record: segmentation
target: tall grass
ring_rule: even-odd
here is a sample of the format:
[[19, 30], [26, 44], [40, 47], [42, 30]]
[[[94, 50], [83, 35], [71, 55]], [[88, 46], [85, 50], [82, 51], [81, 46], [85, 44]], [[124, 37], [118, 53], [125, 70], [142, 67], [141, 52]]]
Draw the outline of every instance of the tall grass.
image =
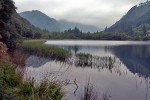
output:
[[110, 71], [114, 68], [114, 64], [116, 60], [116, 58], [115, 57], [107, 56], [94, 56], [90, 54], [86, 53], [78, 53], [80, 54], [76, 54], [75, 65], [77, 66], [84, 67], [99, 68], [106, 68], [110, 70]]
[[19, 95], [18, 97], [17, 95], [17, 99], [20, 100], [20, 99], [25, 100], [61, 100], [64, 95], [64, 93], [63, 93], [61, 85], [57, 83], [53, 82], [49, 82], [45, 80], [38, 84], [35, 84], [34, 80], [30, 80], [28, 81], [22, 82], [24, 83], [20, 86]]
[[22, 80], [20, 76], [16, 73], [15, 69], [16, 68], [9, 64], [4, 64], [0, 63], [0, 100], [62, 100], [62, 98], [64, 95], [62, 88], [60, 84], [56, 82], [48, 82], [47, 80], [40, 82], [42, 83], [36, 84], [34, 80]]
[[94, 87], [94, 84], [91, 84], [89, 80], [86, 85], [84, 87], [84, 91], [83, 91], [79, 93], [80, 97], [79, 100], [109, 100], [111, 96], [107, 93], [109, 92], [104, 92], [101, 96], [101, 94], [97, 92], [97, 88]]
[[32, 54], [33, 54], [43, 57], [47, 57], [53, 60], [56, 60], [54, 59], [62, 61], [68, 60], [66, 59], [69, 57], [70, 53], [69, 51], [59, 48], [50, 46], [44, 45], [45, 40], [24, 40], [23, 44], [22, 45], [23, 49], [28, 52]]
[[79, 99], [84, 100], [98, 100], [98, 96], [96, 90], [94, 89], [94, 85], [90, 84], [89, 80], [88, 83], [85, 85], [83, 93], [79, 94], [81, 95], [81, 98]]
[[0, 63], [0, 100], [9, 100], [14, 97], [17, 93], [18, 88], [17, 88], [22, 81], [20, 77], [17, 74], [14, 69], [15, 69], [12, 65], [8, 64], [6, 64]]
[[7, 50], [3, 44], [0, 44], [0, 100], [62, 100], [63, 94], [62, 88], [60, 83], [53, 81], [50, 82], [46, 80], [41, 82], [41, 83], [36, 84], [34, 80], [29, 80], [23, 79], [24, 71], [24, 65], [26, 57], [23, 52], [19, 50], [15, 50], [10, 57], [10, 55], [8, 55]]

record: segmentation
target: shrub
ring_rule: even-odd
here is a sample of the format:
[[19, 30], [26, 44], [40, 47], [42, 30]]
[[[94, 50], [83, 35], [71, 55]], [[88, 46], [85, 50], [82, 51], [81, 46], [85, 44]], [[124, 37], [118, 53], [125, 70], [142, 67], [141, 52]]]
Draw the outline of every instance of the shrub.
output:
[[45, 81], [40, 82], [42, 83], [36, 84], [35, 84], [34, 80], [29, 80], [31, 81], [27, 81], [23, 82], [23, 83], [20, 87], [19, 96], [17, 97], [18, 99], [29, 100], [61, 100], [63, 96], [63, 94], [62, 89], [60, 85], [56, 83]]
[[15, 71], [14, 67], [12, 65], [6, 64], [2, 64], [1, 62], [0, 67], [0, 100], [7, 100], [12, 98], [16, 95], [17, 89], [17, 88], [22, 81], [19, 76]]

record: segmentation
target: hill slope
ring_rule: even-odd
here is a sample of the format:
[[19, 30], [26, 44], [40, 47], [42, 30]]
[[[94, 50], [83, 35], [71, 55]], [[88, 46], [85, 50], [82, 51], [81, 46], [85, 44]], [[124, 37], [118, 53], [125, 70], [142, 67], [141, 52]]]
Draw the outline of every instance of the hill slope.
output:
[[114, 32], [124, 32], [129, 34], [133, 34], [134, 29], [137, 27], [138, 27], [143, 24], [150, 24], [150, 2], [144, 2], [146, 3], [142, 3], [131, 8], [125, 16], [124, 16], [117, 22], [105, 31]]
[[12, 16], [8, 24], [9, 24], [10, 29], [11, 29], [17, 34], [18, 34], [23, 37], [32, 38], [36, 38], [35, 35], [37, 33], [41, 34], [43, 37], [44, 35], [50, 33], [48, 31], [42, 30], [38, 28], [31, 24], [30, 23], [30, 22], [22, 17], [16, 12], [15, 11], [12, 15]]
[[43, 13], [39, 11], [35, 10], [31, 11], [33, 12], [28, 11], [20, 13], [20, 17], [21, 16], [26, 19], [33, 25], [42, 29], [46, 29], [50, 31], [51, 32], [59, 32], [60, 30], [59, 23], [54, 19], [49, 17]]
[[54, 19], [49, 17], [45, 14], [39, 11], [35, 10], [32, 11], [27, 11], [20, 13], [21, 16], [26, 19], [33, 25], [42, 29], [45, 29], [51, 32], [63, 32], [64, 30], [68, 30], [69, 28], [73, 29], [74, 27], [78, 27], [81, 31], [86, 32], [94, 32], [102, 30], [97, 27], [89, 25], [85, 25], [77, 23], [74, 23], [63, 20], [58, 21]]
[[3, 0], [1, 1], [0, 2], [0, 9], [1, 7], [0, 12], [0, 41], [7, 45], [8, 48], [13, 50], [14, 49], [19, 46], [21, 42], [23, 37], [32, 38], [38, 38], [42, 36], [42, 33], [46, 33], [45, 31], [41, 30], [40, 29], [35, 27], [28, 22], [27, 20], [23, 18], [16, 12], [16, 8], [13, 1], [11, 0]]

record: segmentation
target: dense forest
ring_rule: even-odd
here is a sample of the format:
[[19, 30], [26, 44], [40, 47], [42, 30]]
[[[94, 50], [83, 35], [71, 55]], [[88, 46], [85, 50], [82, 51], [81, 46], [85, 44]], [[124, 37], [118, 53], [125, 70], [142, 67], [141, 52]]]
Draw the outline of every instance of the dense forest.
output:
[[52, 33], [51, 32], [48, 36], [48, 39], [77, 39], [92, 40], [130, 40], [131, 38], [131, 37], [123, 33], [118, 33], [112, 32], [114, 33], [108, 32], [101, 32], [89, 33], [91, 32], [85, 33], [81, 31], [76, 27], [74, 29], [70, 29], [65, 31], [61, 33], [56, 32]]

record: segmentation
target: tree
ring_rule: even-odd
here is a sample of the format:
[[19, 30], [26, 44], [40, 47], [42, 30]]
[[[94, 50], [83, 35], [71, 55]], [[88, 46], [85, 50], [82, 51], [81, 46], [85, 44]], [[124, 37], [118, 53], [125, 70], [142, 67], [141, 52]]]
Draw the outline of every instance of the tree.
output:
[[5, 23], [7, 23], [10, 19], [12, 15], [16, 8], [13, 1], [11, 0], [1, 0], [0, 5], [0, 20]]
[[147, 31], [146, 28], [146, 27], [147, 26], [143, 25], [142, 30], [145, 35]]
[[11, 18], [12, 14], [15, 12], [16, 8], [13, 1], [11, 0], [1, 0], [0, 3], [0, 31], [1, 39], [0, 40], [8, 46], [6, 47], [13, 48], [9, 46], [11, 46], [15, 44], [13, 42], [15, 41], [11, 41], [11, 36], [12, 38], [15, 34], [15, 33], [14, 29], [9, 26], [8, 23]]
[[104, 32], [105, 30], [105, 33], [108, 29], [106, 25]]
[[34, 35], [34, 38], [38, 39], [41, 38], [42, 34], [38, 32], [37, 31]]
[[24, 31], [23, 33], [23, 37], [29, 38], [33, 38], [33, 34], [32, 30], [29, 29], [29, 30]]
[[76, 26], [74, 29], [74, 33], [77, 34], [81, 33], [80, 32], [80, 31]]

